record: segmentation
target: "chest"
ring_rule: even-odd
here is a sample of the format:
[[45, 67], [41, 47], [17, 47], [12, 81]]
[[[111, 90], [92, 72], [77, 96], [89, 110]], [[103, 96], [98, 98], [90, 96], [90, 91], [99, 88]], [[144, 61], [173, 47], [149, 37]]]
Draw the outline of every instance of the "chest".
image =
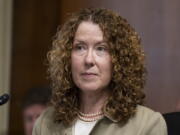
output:
[[[129, 124], [122, 126], [117, 123], [115, 123], [107, 121], [99, 121], [101, 122], [97, 122], [92, 128], [91, 131], [89, 131], [88, 135], [142, 135], [142, 131], [138, 129], [136, 125], [129, 125]], [[41, 135], [74, 135], [74, 130], [73, 126], [69, 127], [57, 126], [58, 127], [54, 127], [54, 129], [50, 128], [46, 130], [45, 129]], [[77, 130], [81, 131], [82, 129], [82, 127], [81, 126], [77, 126], [76, 129]], [[82, 135], [80, 134], [79, 134], [77, 135]], [[52, 130], [49, 130], [50, 129]]]

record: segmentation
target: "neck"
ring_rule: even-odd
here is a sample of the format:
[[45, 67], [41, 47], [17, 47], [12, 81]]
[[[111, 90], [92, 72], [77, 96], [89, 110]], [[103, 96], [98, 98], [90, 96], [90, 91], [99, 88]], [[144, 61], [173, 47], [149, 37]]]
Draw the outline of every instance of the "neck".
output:
[[106, 92], [98, 91], [94, 92], [94, 91], [92, 92], [81, 92], [80, 95], [80, 103], [81, 103], [80, 107], [80, 111], [84, 113], [90, 114], [92, 113], [96, 113], [101, 111], [104, 104], [107, 99], [108, 95], [108, 93]]

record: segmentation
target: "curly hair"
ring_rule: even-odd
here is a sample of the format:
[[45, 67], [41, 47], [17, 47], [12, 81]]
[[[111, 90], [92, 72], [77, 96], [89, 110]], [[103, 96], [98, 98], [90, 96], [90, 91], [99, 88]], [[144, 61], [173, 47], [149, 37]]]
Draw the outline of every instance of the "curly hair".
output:
[[72, 46], [76, 30], [81, 22], [86, 21], [90, 21], [96, 24], [98, 24], [102, 31], [104, 39], [106, 40], [110, 48], [110, 54], [112, 58], [113, 70], [113, 75], [111, 81], [109, 85], [111, 89], [111, 94], [103, 108], [103, 110], [110, 115], [114, 119], [122, 123], [126, 122], [129, 118], [135, 114], [136, 110], [136, 106], [143, 103], [145, 96], [142, 90], [144, 88], [146, 75], [146, 69], [144, 61], [144, 53], [142, 49], [141, 44], [140, 38], [133, 28], [128, 24], [127, 20], [110, 10], [97, 8], [86, 8], [88, 9], [83, 9], [78, 12], [73, 14], [57, 33], [55, 38], [53, 42], [53, 47], [48, 53], [48, 57], [49, 65], [48, 72], [52, 81], [52, 87], [53, 91], [52, 96], [51, 103], [55, 108], [55, 121], [58, 122], [62, 121], [65, 124], [71, 124], [77, 117], [80, 104], [78, 96], [78, 89], [75, 85], [72, 79], [71, 66], [71, 54]]

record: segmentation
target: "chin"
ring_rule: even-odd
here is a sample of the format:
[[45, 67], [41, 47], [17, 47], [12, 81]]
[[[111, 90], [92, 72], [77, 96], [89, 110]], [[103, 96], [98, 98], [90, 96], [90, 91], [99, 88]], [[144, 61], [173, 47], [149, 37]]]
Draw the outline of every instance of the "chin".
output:
[[82, 87], [79, 89], [83, 92], [94, 92], [92, 91], [96, 92], [94, 91], [100, 91], [102, 88], [97, 87], [93, 86], [85, 86], [87, 87]]

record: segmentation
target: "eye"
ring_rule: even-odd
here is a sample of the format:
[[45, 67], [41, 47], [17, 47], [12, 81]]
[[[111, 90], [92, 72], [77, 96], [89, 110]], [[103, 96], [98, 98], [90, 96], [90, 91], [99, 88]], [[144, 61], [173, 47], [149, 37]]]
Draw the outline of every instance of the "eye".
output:
[[85, 48], [85, 46], [83, 44], [79, 43], [77, 44], [75, 44], [73, 48], [73, 50], [78, 51], [84, 50]]
[[96, 46], [96, 50], [100, 52], [108, 52], [109, 50], [107, 45], [105, 44], [101, 44]]
[[99, 56], [103, 56], [107, 54], [109, 54], [109, 50], [107, 46], [108, 45], [100, 45], [96, 46], [96, 54]]
[[98, 46], [96, 49], [99, 51], [106, 51], [107, 50], [105, 46]]
[[82, 50], [83, 48], [83, 46], [81, 45], [76, 45], [75, 48], [77, 50]]
[[77, 55], [82, 55], [86, 52], [87, 48], [85, 44], [83, 43], [75, 43], [74, 45], [73, 43], [73, 48], [72, 52]]

